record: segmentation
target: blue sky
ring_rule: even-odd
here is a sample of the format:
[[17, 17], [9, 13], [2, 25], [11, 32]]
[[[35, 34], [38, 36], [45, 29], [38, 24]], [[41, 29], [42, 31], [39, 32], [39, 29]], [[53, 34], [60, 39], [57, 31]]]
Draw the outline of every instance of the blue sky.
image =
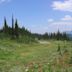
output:
[[23, 26], [30, 30], [30, 31], [36, 33], [34, 32], [38, 33], [53, 32], [57, 32], [58, 30], [58, 28], [61, 32], [66, 31], [71, 31], [72, 29], [72, 0], [0, 0], [0, 27], [4, 26], [3, 25], [4, 15], [6, 18], [9, 26], [11, 26], [11, 22], [12, 14], [13, 14], [15, 20], [17, 17], [19, 24], [20, 28], [21, 27]]

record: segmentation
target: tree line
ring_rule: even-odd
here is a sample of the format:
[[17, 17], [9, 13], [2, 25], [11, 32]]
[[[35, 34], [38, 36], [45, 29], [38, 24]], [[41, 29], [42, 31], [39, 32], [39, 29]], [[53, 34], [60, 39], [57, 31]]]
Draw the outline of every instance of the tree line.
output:
[[18, 20], [16, 18], [15, 22], [12, 16], [12, 26], [8, 26], [8, 24], [6, 18], [4, 18], [4, 24], [3, 28], [0, 29], [0, 36], [1, 38], [1, 34], [4, 38], [6, 37], [10, 37], [12, 39], [17, 39], [21, 37], [22, 36], [27, 35], [25, 36], [29, 35], [30, 37], [31, 33], [31, 32], [26, 29], [25, 28], [25, 27], [20, 28], [18, 25]]
[[58, 32], [56, 33], [47, 33], [47, 32], [44, 34], [35, 34], [36, 37], [40, 40], [41, 39], [48, 40], [52, 39], [53, 40], [70, 40], [67, 34], [66, 33], [66, 32], [61, 33], [58, 29]]
[[47, 33], [47, 32], [44, 34], [32, 33], [26, 29], [25, 28], [25, 27], [20, 28], [18, 25], [18, 20], [16, 19], [15, 21], [12, 16], [12, 26], [10, 26], [12, 27], [8, 26], [6, 18], [4, 18], [4, 25], [2, 29], [0, 29], [0, 38], [1, 36], [5, 38], [8, 37], [12, 39], [18, 39], [24, 36], [25, 37], [27, 37], [31, 39], [31, 38], [34, 39], [38, 39], [38, 40], [42, 39], [47, 40], [51, 39], [62, 40], [69, 40], [69, 38], [65, 32], [61, 33], [60, 33], [59, 29], [57, 33]]

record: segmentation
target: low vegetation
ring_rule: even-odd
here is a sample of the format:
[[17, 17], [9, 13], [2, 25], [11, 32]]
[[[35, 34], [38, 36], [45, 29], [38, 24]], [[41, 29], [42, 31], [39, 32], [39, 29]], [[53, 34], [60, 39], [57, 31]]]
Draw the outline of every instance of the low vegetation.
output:
[[69, 42], [67, 41], [50, 41], [48, 42], [50, 43], [46, 44], [33, 43], [29, 44], [19, 43], [12, 40], [0, 40], [0, 72], [72, 72], [72, 45], [70, 41]]

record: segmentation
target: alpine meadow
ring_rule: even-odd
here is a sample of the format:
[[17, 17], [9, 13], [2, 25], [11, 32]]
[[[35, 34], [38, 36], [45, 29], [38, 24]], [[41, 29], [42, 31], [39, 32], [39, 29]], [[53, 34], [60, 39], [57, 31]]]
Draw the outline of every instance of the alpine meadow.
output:
[[20, 1], [14, 0], [0, 0], [0, 72], [72, 72], [72, 0], [36, 0], [18, 0]]

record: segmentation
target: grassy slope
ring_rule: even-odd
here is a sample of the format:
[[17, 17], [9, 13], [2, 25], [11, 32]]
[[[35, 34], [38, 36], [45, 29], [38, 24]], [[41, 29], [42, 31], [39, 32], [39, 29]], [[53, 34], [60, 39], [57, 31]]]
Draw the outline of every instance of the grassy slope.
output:
[[[72, 66], [69, 66], [68, 64], [60, 62], [58, 59], [59, 56], [57, 51], [58, 47], [58, 44], [60, 44], [62, 52], [63, 54], [64, 49], [67, 48], [69, 52], [69, 54], [67, 55], [71, 56], [72, 48], [71, 42], [67, 42], [61, 41], [57, 42], [59, 41], [48, 41], [51, 43], [47, 44], [35, 44], [37, 43], [33, 44], [28, 44], [18, 43], [13, 41], [7, 40], [3, 40], [1, 41], [0, 39], [0, 72], [28, 72], [26, 71], [31, 72], [55, 72], [53, 71], [58, 72], [64, 72], [69, 71], [67, 72], [72, 72]], [[61, 59], [61, 61], [65, 62], [67, 60], [63, 60], [63, 55]]]

